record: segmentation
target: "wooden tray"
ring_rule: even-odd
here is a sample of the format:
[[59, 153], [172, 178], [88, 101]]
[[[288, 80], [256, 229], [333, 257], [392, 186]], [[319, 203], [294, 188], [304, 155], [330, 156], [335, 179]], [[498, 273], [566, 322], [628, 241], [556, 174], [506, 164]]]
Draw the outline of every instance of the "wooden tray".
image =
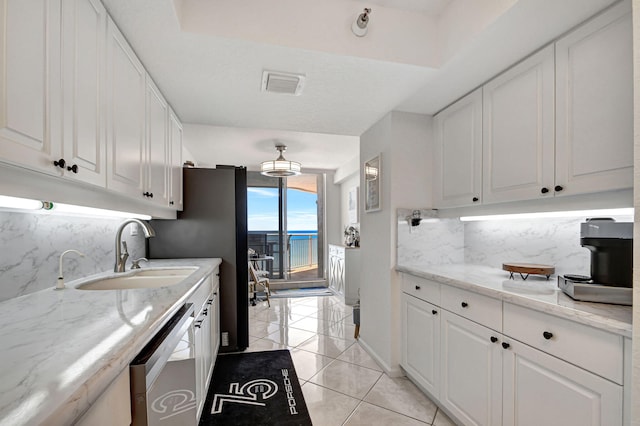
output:
[[546, 276], [547, 280], [555, 271], [555, 267], [550, 265], [537, 264], [529, 263], [503, 263], [502, 268], [504, 270], [510, 272], [510, 278], [513, 278], [513, 273], [519, 273], [523, 280], [526, 280], [530, 274], [535, 275], [541, 275]]

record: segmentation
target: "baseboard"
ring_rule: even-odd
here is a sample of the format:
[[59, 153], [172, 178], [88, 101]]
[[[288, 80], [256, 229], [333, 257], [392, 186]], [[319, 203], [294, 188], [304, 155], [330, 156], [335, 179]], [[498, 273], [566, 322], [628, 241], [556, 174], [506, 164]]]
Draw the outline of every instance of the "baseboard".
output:
[[398, 365], [391, 367], [379, 357], [375, 351], [360, 337], [358, 340], [361, 346], [383, 370], [388, 376], [394, 378], [398, 377], [402, 377], [405, 375], [403, 370]]

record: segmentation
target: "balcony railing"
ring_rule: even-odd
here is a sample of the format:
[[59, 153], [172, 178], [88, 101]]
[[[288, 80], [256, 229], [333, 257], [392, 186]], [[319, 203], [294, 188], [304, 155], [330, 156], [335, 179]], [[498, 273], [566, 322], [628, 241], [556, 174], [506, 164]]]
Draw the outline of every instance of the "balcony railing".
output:
[[[298, 271], [314, 269], [318, 267], [318, 238], [317, 233], [290, 233], [286, 235], [285, 243], [289, 246], [288, 259], [288, 273], [294, 273]], [[284, 278], [280, 270], [280, 259], [281, 253], [279, 239], [279, 234], [275, 232], [249, 231], [249, 247], [260, 254], [274, 257], [273, 261], [263, 266], [269, 269], [270, 277], [275, 278]]]

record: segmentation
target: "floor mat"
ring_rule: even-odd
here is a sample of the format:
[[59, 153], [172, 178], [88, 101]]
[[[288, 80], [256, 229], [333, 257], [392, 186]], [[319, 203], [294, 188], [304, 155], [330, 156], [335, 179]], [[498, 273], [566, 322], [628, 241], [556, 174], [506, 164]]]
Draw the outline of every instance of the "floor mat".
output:
[[271, 290], [270, 298], [281, 298], [302, 297], [329, 296], [334, 294], [332, 291], [325, 287], [311, 287], [309, 288], [286, 289], [278, 290]]
[[209, 425], [266, 425], [301, 426], [312, 425], [299, 382], [290, 354], [288, 350], [218, 355], [211, 384], [200, 420], [200, 426]]

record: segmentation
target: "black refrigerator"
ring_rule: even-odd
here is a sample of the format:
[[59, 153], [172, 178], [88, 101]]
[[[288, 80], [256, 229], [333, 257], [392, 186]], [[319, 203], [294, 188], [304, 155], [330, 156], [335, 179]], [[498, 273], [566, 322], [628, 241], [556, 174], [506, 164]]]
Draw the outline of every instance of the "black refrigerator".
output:
[[218, 166], [214, 169], [204, 168], [183, 168], [183, 211], [178, 213], [177, 220], [154, 220], [150, 222], [157, 236], [147, 239], [147, 254], [149, 258], [158, 259], [181, 258], [222, 258], [220, 269], [220, 308], [221, 342], [220, 351], [226, 352], [244, 350], [248, 345], [248, 274], [247, 209], [247, 173], [245, 167]]

